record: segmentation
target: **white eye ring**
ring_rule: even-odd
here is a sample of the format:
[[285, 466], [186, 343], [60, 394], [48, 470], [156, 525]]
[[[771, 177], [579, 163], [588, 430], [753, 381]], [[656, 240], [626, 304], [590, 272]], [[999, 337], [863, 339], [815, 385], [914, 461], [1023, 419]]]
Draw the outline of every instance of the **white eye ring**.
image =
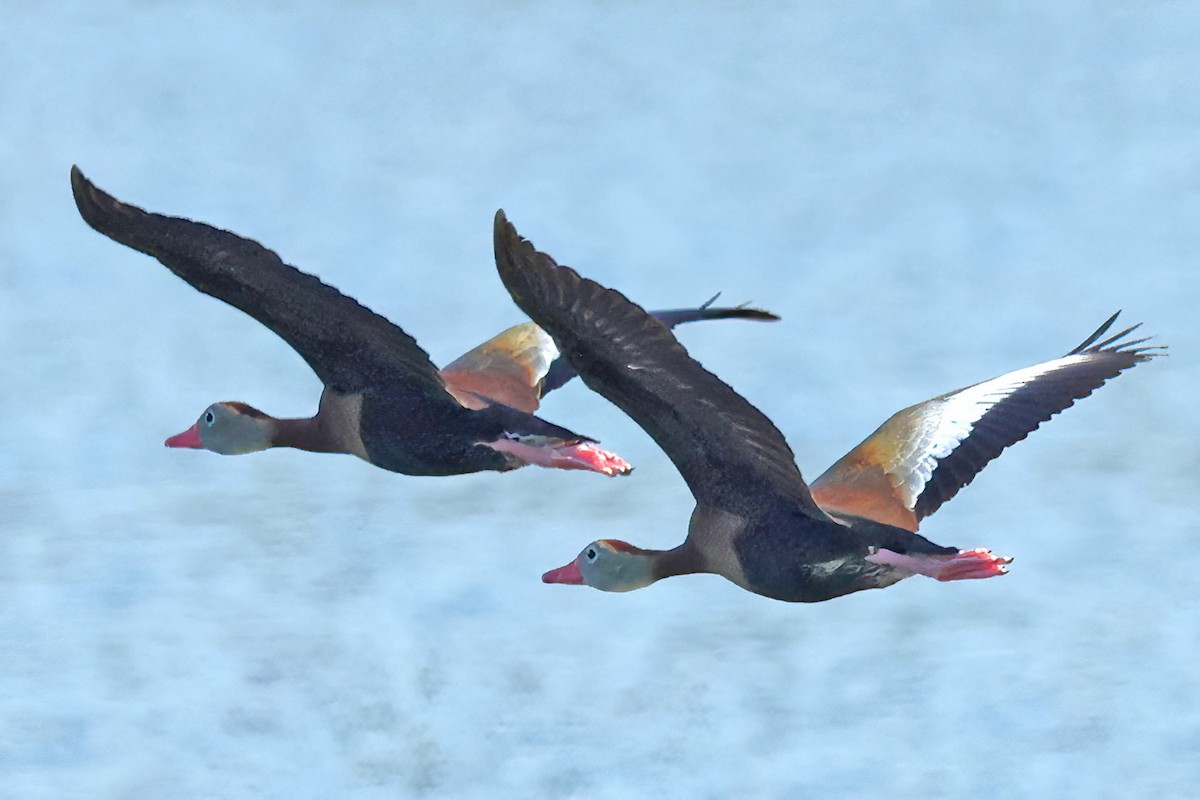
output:
[[204, 420], [206, 424], [211, 426], [215, 420], [215, 416], [212, 410], [210, 409], [206, 411], [204, 416]]
[[594, 563], [598, 557], [598, 553], [595, 547], [591, 547], [586, 551], [585, 556], [588, 563]]

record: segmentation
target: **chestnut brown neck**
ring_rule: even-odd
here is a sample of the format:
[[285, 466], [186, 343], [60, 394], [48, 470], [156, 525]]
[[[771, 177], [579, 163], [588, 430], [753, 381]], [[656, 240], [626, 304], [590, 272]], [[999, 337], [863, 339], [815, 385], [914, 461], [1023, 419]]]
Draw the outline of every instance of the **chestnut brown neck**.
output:
[[679, 575], [708, 572], [701, 554], [686, 541], [674, 549], [662, 551], [646, 551], [654, 558], [653, 575], [655, 580]]
[[271, 447], [290, 447], [312, 452], [331, 453], [342, 453], [347, 451], [339, 445], [320, 422], [319, 416], [305, 418], [272, 418], [272, 426]]

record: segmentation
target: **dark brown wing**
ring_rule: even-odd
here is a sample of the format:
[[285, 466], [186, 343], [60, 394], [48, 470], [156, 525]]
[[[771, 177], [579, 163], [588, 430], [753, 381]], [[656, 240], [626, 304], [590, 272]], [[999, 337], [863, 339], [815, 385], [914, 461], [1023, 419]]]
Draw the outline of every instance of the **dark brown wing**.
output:
[[90, 183], [76, 167], [71, 168], [71, 183], [80, 214], [91, 227], [118, 242], [152, 256], [192, 286], [245, 312], [281, 337], [299, 353], [325, 384], [340, 392], [357, 392], [369, 387], [401, 392], [411, 398], [418, 391], [436, 402], [455, 402], [446, 392], [437, 371], [424, 350], [400, 328], [319, 280], [284, 263], [276, 253], [256, 242], [203, 223], [157, 214], [120, 202]]
[[[488, 401], [499, 402], [531, 413], [537, 409], [543, 396], [576, 377], [576, 371], [560, 353], [552, 338], [533, 322], [527, 322], [509, 328], [442, 368], [441, 373], [449, 391], [465, 406], [475, 408], [487, 405]], [[669, 327], [692, 321], [726, 319], [747, 319], [759, 321], [775, 321], [780, 318], [769, 312], [744, 306], [713, 308], [714, 297], [700, 307], [648, 312]]]
[[[697, 321], [725, 319], [742, 319], [758, 321], [778, 321], [779, 317], [771, 312], [746, 306], [728, 307], [712, 307], [719, 294], [699, 307], [687, 309], [652, 310], [647, 312], [669, 328], [685, 323]], [[542, 396], [560, 387], [575, 377], [575, 371], [564, 357], [558, 357], [551, 365], [543, 381]]]
[[518, 306], [551, 335], [587, 385], [622, 409], [648, 433], [675, 464], [698, 502], [750, 515], [765, 502], [787, 497], [814, 519], [829, 519], [812, 500], [784, 437], [762, 413], [688, 355], [666, 326], [616, 291], [604, 287], [562, 266], [521, 238], [500, 211], [495, 218], [495, 249], [499, 274]]
[[917, 531], [919, 521], [932, 513], [972, 481], [983, 468], [1009, 446], [1025, 438], [1042, 423], [1124, 371], [1159, 354], [1160, 347], [1139, 347], [1146, 339], [1127, 340], [1136, 325], [1099, 342], [1118, 317], [1116, 313], [1086, 340], [1063, 357], [1018, 370], [932, 399], [900, 411], [812, 483], [813, 496], [826, 511], [849, 513]]

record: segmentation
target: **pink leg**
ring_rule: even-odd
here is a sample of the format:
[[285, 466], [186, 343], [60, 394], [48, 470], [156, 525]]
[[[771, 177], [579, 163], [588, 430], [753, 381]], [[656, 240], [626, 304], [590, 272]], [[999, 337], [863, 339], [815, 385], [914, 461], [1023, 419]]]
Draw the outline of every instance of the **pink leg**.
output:
[[990, 550], [979, 548], [950, 555], [904, 555], [882, 548], [867, 556], [866, 560], [934, 578], [940, 581], [985, 578], [1006, 574], [1013, 558], [994, 556]]
[[574, 445], [533, 445], [509, 439], [485, 443], [494, 449], [511, 455], [523, 462], [549, 468], [583, 470], [598, 472], [610, 476], [623, 475], [632, 471], [632, 466], [618, 455], [604, 450], [590, 443], [582, 443]]

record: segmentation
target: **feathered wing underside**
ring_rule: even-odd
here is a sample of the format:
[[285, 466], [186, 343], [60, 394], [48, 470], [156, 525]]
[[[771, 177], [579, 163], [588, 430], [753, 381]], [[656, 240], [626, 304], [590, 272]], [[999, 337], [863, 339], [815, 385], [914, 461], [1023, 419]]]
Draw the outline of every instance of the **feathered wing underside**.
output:
[[825, 510], [862, 516], [917, 531], [919, 522], [949, 500], [1007, 447], [1023, 439], [1041, 424], [1129, 368], [1158, 354], [1162, 347], [1142, 346], [1146, 339], [1128, 339], [1136, 325], [1099, 342], [1118, 317], [1115, 313], [1091, 336], [1065, 356], [1013, 372], [923, 402], [896, 413], [863, 442], [840, 459], [812, 484], [813, 497]]
[[448, 389], [464, 406], [477, 408], [492, 402], [498, 402], [531, 413], [538, 408], [542, 390], [542, 383], [559, 353], [551, 337], [533, 322], [512, 326], [445, 366], [441, 373]]
[[811, 498], [784, 437], [761, 412], [694, 360], [664, 325], [621, 294], [582, 277], [569, 267], [561, 267], [519, 236], [502, 212], [496, 213], [495, 244], [498, 273], [519, 307], [551, 334], [587, 385], [622, 409], [650, 435], [674, 463], [699, 503], [749, 513], [767, 496], [792, 498], [812, 518], [828, 519]]
[[[510, 327], [442, 368], [441, 373], [449, 392], [466, 407], [479, 408], [491, 402], [499, 402], [531, 413], [537, 409], [543, 396], [573, 379], [577, 374], [568, 360], [561, 355], [552, 338], [534, 323], [528, 322]], [[746, 306], [728, 307], [711, 307], [719, 295], [699, 307], [648, 312], [669, 327], [691, 321], [725, 319], [746, 319], [760, 321], [776, 321], [779, 317], [767, 311]]]
[[240, 309], [280, 336], [302, 356], [325, 384], [340, 392], [356, 392], [371, 387], [416, 398], [422, 396], [432, 403], [453, 403], [428, 355], [409, 335], [392, 323], [314, 277], [284, 263], [276, 253], [254, 241], [200, 222], [153, 213], [118, 201], [89, 182], [75, 166], [71, 171], [72, 188], [80, 214], [91, 227], [112, 239], [154, 257], [195, 288]]

